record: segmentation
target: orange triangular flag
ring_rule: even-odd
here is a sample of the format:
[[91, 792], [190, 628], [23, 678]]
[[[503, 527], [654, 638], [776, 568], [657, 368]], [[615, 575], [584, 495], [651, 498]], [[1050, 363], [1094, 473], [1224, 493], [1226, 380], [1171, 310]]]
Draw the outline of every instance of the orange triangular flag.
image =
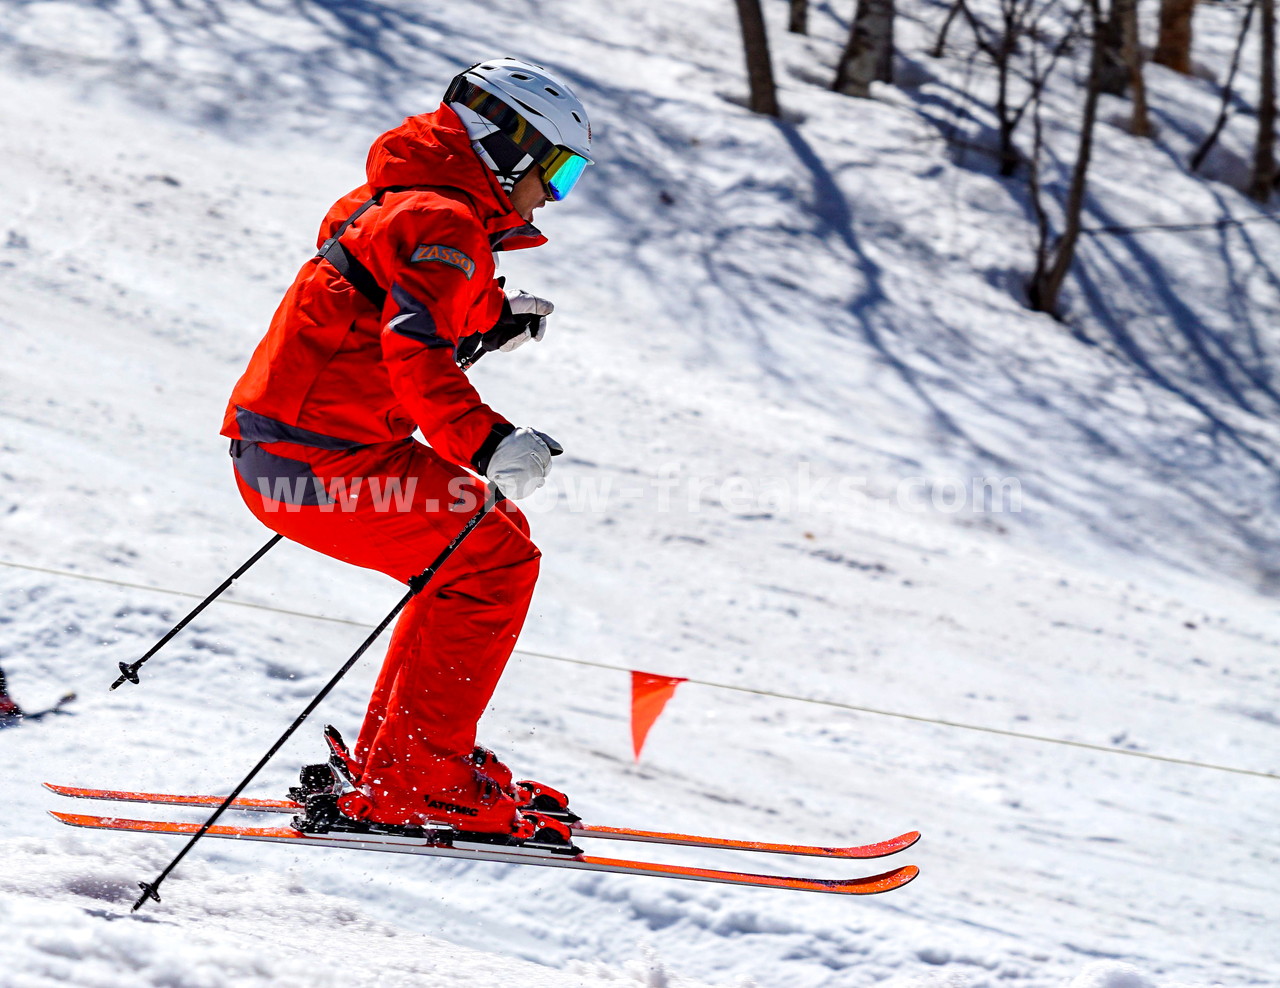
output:
[[676, 687], [687, 679], [632, 671], [632, 734], [635, 757], [637, 762], [649, 731], [674, 693]]

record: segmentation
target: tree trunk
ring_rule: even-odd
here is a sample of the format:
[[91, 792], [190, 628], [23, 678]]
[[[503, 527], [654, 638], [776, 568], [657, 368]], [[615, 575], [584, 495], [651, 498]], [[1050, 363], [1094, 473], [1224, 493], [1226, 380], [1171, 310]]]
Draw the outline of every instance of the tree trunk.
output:
[[1057, 315], [1059, 293], [1074, 258], [1074, 252], [1080, 233], [1100, 90], [1103, 58], [1103, 23], [1099, 0], [1088, 0], [1094, 37], [1081, 129], [1080, 143], [1064, 213], [1064, 230], [1053, 249], [1051, 263], [1048, 258], [1050, 252], [1042, 248], [1038, 251], [1037, 268], [1029, 288], [1030, 303], [1034, 309]]
[[759, 0], [736, 0], [743, 34], [745, 55], [750, 86], [750, 109], [755, 112], [775, 117], [779, 116], [775, 85], [772, 71], [765, 25]]
[[1104, 23], [1101, 38], [1103, 50], [1100, 83], [1100, 91], [1109, 95], [1124, 96], [1130, 84], [1130, 74], [1124, 51], [1124, 22], [1129, 12], [1136, 12], [1136, 0], [1112, 0], [1109, 15]]
[[866, 98], [870, 96], [871, 81], [892, 82], [892, 71], [894, 15], [894, 0], [859, 0], [851, 29], [848, 43], [840, 59], [835, 80], [832, 87], [836, 91], [852, 96]]
[[1021, 161], [1013, 137], [1018, 121], [1017, 117], [1010, 104], [1010, 80], [1013, 69], [1013, 57], [1027, 28], [1024, 21], [1025, 9], [1015, 0], [1002, 0], [1001, 7], [1003, 30], [998, 43], [989, 49], [997, 70], [996, 112], [999, 123], [999, 172], [1001, 176], [1010, 177], [1016, 173]]
[[790, 0], [789, 25], [789, 32], [807, 35], [807, 0]]
[[1151, 131], [1145, 87], [1143, 56], [1140, 43], [1138, 8], [1138, 0], [1113, 0], [1113, 19], [1120, 19], [1122, 34], [1122, 57], [1126, 67], [1132, 92], [1132, 115], [1130, 131], [1136, 136], [1149, 138]]
[[1183, 74], [1190, 74], [1192, 70], [1191, 56], [1192, 42], [1192, 22], [1195, 0], [1161, 0], [1159, 32], [1157, 45], [1153, 61]]
[[1260, 202], [1268, 202], [1278, 180], [1275, 152], [1276, 128], [1276, 0], [1258, 0], [1260, 8], [1261, 64], [1261, 79], [1258, 115], [1258, 130], [1253, 173], [1249, 195]]

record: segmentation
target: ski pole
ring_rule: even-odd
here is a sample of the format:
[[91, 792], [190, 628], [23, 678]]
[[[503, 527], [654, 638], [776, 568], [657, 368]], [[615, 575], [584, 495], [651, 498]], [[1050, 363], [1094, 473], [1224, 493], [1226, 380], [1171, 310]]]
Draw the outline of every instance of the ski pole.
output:
[[482, 334], [473, 334], [473, 336], [465, 338], [458, 348], [458, 366], [464, 372], [468, 371], [487, 351], [483, 348], [483, 343], [480, 338]]
[[137, 685], [140, 681], [138, 670], [145, 663], [230, 586], [236, 580], [282, 539], [282, 535], [276, 534], [208, 596], [203, 600], [139, 659], [132, 663], [119, 662], [120, 675], [109, 688], [114, 690], [127, 681]]
[[294, 732], [319, 705], [413, 597], [423, 590], [441, 566], [461, 544], [485, 515], [506, 498], [498, 488], [492, 486], [491, 493], [479, 511], [472, 516], [453, 539], [423, 572], [409, 580], [409, 590], [404, 596], [296, 718], [253, 768], [213, 812], [205, 822], [168, 864], [153, 882], [138, 883], [143, 892], [130, 910], [136, 912], [149, 899], [159, 902], [158, 890], [162, 882], [287, 741]]

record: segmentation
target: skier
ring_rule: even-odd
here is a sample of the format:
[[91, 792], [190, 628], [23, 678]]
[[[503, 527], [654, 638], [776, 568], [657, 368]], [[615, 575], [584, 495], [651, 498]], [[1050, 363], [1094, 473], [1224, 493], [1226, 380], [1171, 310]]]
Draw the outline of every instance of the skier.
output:
[[0, 669], [0, 727], [10, 726], [20, 722], [24, 716], [23, 710], [9, 695], [7, 691], [7, 681], [3, 669]]
[[[367, 158], [367, 183], [336, 202], [320, 226], [320, 253], [303, 266], [230, 398], [222, 433], [230, 439], [237, 484], [248, 507], [268, 528], [322, 553], [408, 582], [426, 568], [482, 503], [483, 489], [468, 468], [514, 499], [542, 486], [559, 444], [542, 432], [512, 424], [482, 401], [458, 362], [543, 339], [551, 302], [523, 292], [503, 292], [494, 252], [538, 246], [547, 241], [531, 222], [535, 209], [567, 196], [590, 161], [590, 128], [585, 109], [569, 87], [542, 67], [510, 57], [477, 63], [453, 79], [438, 110], [410, 117], [375, 141]], [[534, 783], [513, 783], [511, 771], [491, 752], [475, 745], [476, 727], [516, 642], [535, 586], [539, 556], [523, 514], [506, 502], [486, 516], [399, 617], [354, 750], [348, 753], [335, 733], [330, 738], [342, 779], [334, 792], [341, 829], [414, 827], [430, 823], [520, 839], [543, 833], [548, 820], [533, 808], [568, 811], [564, 795]], [[417, 428], [430, 446], [411, 438]]]

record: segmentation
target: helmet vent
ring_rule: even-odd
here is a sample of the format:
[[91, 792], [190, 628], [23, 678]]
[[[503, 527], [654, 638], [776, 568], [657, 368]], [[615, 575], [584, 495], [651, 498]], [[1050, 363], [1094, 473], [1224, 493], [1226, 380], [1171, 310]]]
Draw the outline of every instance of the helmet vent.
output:
[[581, 123], [582, 121], [580, 116], [575, 112], [571, 111], [571, 115], [576, 122]]
[[518, 73], [512, 73], [512, 78], [522, 81], [530, 81], [531, 77], [527, 75]]
[[559, 97], [561, 94], [553, 88], [549, 87], [545, 87], [545, 91], [555, 97]]

